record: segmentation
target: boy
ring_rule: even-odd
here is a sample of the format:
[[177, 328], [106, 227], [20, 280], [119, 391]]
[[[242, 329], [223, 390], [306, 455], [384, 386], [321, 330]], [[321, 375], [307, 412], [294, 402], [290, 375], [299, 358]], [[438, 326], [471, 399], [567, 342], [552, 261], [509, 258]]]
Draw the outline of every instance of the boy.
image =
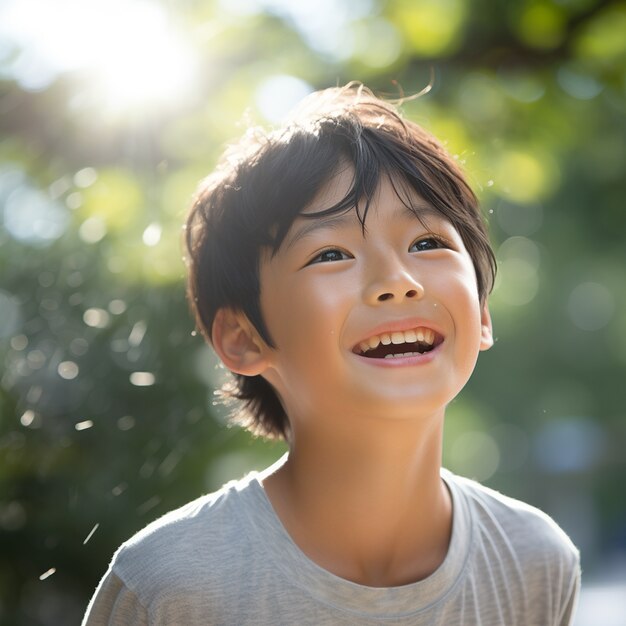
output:
[[215, 173], [201, 187], [188, 220], [189, 294], [199, 327], [235, 380], [223, 393], [240, 401], [240, 420], [260, 435], [286, 438], [290, 453], [264, 472], [252, 474], [157, 520], [120, 548], [89, 606], [84, 624], [394, 624], [559, 625], [571, 623], [579, 586], [579, 554], [566, 536], [544, 513], [440, 469], [444, 409], [468, 381], [479, 352], [493, 345], [487, 300], [496, 266], [475, 197], [452, 159], [436, 140], [363, 87], [354, 84], [310, 95], [284, 128], [267, 135], [250, 134], [228, 152]]

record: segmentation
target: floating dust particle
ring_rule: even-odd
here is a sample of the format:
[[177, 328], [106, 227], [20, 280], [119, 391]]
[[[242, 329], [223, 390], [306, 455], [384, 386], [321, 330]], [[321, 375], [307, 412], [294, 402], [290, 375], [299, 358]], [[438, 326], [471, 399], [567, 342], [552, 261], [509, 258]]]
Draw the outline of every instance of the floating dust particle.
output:
[[39, 580], [42, 581], [50, 577], [51, 576], [56, 572], [56, 568], [52, 567], [45, 572], [39, 576]]
[[158, 496], [154, 496], [136, 508], [137, 515], [144, 515], [153, 508], [157, 506], [161, 503], [161, 498]]
[[112, 491], [113, 496], [117, 496], [116, 497], [120, 495], [127, 489], [128, 485], [125, 483], [121, 483], [113, 488]]
[[88, 542], [99, 527], [99, 523], [96, 523], [87, 536], [84, 540], [83, 543], [83, 545], [87, 544], [87, 542]]

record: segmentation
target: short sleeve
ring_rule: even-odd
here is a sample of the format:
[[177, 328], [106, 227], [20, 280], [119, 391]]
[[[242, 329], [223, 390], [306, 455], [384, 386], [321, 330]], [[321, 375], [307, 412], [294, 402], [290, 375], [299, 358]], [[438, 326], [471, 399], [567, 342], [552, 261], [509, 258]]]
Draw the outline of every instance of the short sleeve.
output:
[[133, 591], [127, 588], [123, 581], [110, 570], [101, 581], [89, 604], [82, 622], [82, 626], [147, 626], [149, 622], [147, 612]]

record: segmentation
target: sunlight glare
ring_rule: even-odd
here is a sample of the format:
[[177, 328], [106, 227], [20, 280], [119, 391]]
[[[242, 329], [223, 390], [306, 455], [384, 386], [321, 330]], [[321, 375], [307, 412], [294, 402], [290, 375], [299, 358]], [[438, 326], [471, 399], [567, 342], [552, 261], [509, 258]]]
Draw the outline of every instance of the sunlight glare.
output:
[[[4, 31], [21, 52], [12, 69], [15, 79], [27, 88], [45, 88], [47, 84], [39, 84], [42, 80], [52, 82], [58, 75], [69, 72], [81, 72], [99, 103], [113, 109], [121, 110], [143, 105], [162, 104], [180, 99], [189, 93], [195, 73], [196, 61], [193, 51], [180, 33], [175, 31], [167, 13], [160, 5], [143, 0], [58, 0], [53, 3], [43, 0], [10, 0], [0, 11]], [[20, 57], [28, 58], [28, 63], [18, 62]]]
[[193, 77], [193, 58], [191, 52], [170, 29], [165, 14], [155, 5], [141, 4], [137, 3], [134, 7], [124, 5], [124, 23], [120, 24], [120, 15], [112, 16], [111, 32], [118, 25], [116, 44], [112, 50], [109, 41], [103, 49], [98, 67], [103, 93], [113, 106], [132, 106], [138, 104], [147, 104], [155, 101], [162, 102], [180, 97], [188, 91]]

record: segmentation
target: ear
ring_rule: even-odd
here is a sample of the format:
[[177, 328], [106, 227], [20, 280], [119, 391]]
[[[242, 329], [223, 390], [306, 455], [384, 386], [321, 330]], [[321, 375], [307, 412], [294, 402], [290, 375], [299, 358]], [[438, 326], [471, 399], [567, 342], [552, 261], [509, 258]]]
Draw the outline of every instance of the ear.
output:
[[480, 350], [484, 351], [492, 347], [494, 342], [493, 337], [493, 331], [491, 318], [488, 306], [486, 301], [482, 308], [481, 317], [481, 335]]
[[267, 346], [244, 313], [228, 308], [221, 308], [217, 312], [212, 325], [212, 344], [217, 354], [226, 367], [233, 372], [247, 376], [253, 376], [261, 374], [267, 367], [266, 352]]

